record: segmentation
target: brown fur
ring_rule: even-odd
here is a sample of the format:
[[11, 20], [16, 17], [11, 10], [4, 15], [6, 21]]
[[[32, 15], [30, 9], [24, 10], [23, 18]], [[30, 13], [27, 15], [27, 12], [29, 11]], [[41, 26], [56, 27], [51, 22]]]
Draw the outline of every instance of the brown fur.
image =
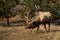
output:
[[[46, 24], [48, 24], [49, 28], [48, 32], [49, 30], [50, 32], [50, 25], [52, 18], [52, 16], [50, 12], [38, 12], [36, 16], [35, 17], [30, 20], [32, 20], [29, 25], [28, 27], [29, 29], [32, 28], [36, 28], [37, 26], [37, 33], [39, 29], [39, 25], [42, 24], [43, 24], [46, 31], [47, 31], [46, 28]], [[39, 21], [38, 22], [38, 20], [39, 20]]]

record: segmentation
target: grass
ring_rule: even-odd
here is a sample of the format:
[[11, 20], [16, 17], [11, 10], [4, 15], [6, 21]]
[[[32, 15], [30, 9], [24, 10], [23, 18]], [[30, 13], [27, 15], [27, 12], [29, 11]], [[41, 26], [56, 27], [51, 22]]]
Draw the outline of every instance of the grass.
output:
[[47, 33], [43, 32], [45, 31], [43, 25], [41, 25], [41, 26], [38, 33], [36, 35], [36, 28], [34, 29], [28, 30], [30, 29], [25, 29], [25, 27], [23, 25], [22, 27], [20, 26], [16, 27], [18, 26], [13, 26], [15, 27], [11, 26], [13, 27], [2, 27], [1, 25], [0, 30], [0, 40], [60, 40], [60, 27], [58, 25], [54, 26], [56, 25], [51, 25], [51, 32]]

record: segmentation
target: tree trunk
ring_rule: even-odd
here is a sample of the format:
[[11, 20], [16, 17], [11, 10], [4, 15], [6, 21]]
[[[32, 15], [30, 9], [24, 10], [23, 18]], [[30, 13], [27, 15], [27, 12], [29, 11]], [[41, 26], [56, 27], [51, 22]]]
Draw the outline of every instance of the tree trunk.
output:
[[7, 26], [9, 26], [9, 18], [7, 18]]

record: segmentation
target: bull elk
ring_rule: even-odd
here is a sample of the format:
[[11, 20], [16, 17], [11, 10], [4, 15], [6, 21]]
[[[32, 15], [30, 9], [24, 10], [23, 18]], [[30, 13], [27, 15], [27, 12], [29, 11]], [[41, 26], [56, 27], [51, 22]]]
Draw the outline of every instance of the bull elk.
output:
[[36, 8], [36, 10], [35, 14], [36, 14], [31, 20], [27, 17], [25, 17], [29, 20], [27, 21], [28, 27], [26, 28], [31, 29], [33, 29], [37, 27], [37, 33], [39, 29], [39, 25], [42, 24], [43, 24], [46, 31], [47, 31], [46, 26], [47, 23], [49, 27], [48, 30], [49, 28], [48, 32], [50, 32], [50, 24], [52, 20], [52, 14], [49, 12], [37, 11], [37, 9], [38, 9], [40, 8], [35, 6]]
[[[39, 25], [42, 24], [43, 24], [46, 31], [47, 31], [46, 26], [47, 23], [49, 27], [48, 30], [49, 28], [48, 33], [50, 30], [50, 25], [52, 18], [52, 16], [50, 12], [45, 12], [39, 11], [36, 16], [34, 16], [31, 20], [29, 19], [28, 23], [28, 27], [26, 28], [31, 29], [33, 29], [37, 27], [37, 33], [39, 29]], [[28, 17], [27, 16], [27, 18], [28, 18]]]

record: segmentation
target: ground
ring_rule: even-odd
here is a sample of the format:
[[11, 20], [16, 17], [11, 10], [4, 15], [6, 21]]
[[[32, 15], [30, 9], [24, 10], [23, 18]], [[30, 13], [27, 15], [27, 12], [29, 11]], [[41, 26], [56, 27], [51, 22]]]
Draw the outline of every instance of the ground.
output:
[[[0, 40], [60, 40], [60, 29], [59, 25], [53, 25], [52, 23], [51, 27], [51, 31], [48, 33], [46, 33], [44, 28], [43, 25], [40, 26], [39, 31], [40, 32], [36, 33], [36, 28], [34, 29], [29, 30], [31, 29], [25, 29], [25, 27], [23, 26], [17, 26], [19, 27], [15, 26], [7, 27], [2, 27], [1, 25], [0, 30]], [[47, 27], [48, 29], [48, 26]]]

